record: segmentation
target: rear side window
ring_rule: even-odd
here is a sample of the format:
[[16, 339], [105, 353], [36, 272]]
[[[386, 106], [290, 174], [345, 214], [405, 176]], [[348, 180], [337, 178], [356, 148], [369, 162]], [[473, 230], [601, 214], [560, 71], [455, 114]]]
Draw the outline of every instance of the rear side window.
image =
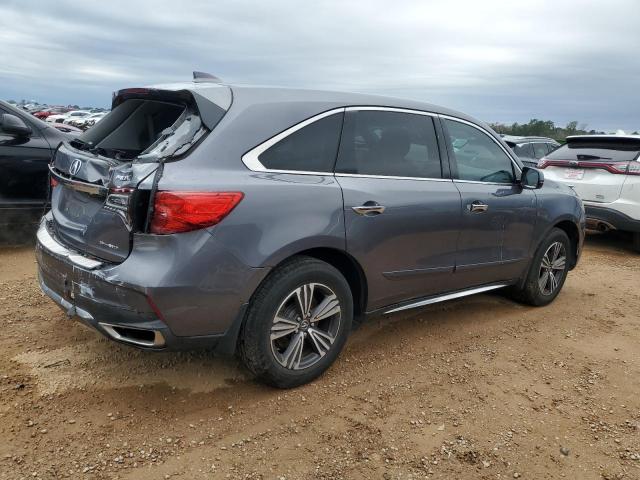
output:
[[258, 159], [267, 169], [278, 170], [318, 172], [332, 172], [335, 163], [342, 124], [342, 113], [337, 113], [318, 120], [292, 133], [259, 155]]
[[336, 171], [340, 173], [405, 177], [432, 178], [442, 178], [442, 172], [433, 119], [429, 116], [417, 114], [382, 111], [363, 110], [346, 112]]
[[514, 145], [512, 149], [514, 152], [518, 157], [529, 158], [533, 158], [533, 152], [531, 144], [521, 144], [519, 145]]
[[599, 161], [603, 160], [615, 162], [621, 162], [635, 160], [640, 153], [640, 144], [618, 143], [602, 143], [598, 144], [597, 143], [576, 143], [566, 144], [558, 148], [545, 157], [551, 160]]
[[533, 144], [534, 154], [536, 159], [540, 159], [547, 155], [548, 151], [547, 147], [545, 143], [535, 143]]
[[491, 137], [475, 127], [456, 121], [444, 119], [449, 135], [458, 173], [458, 178], [462, 180], [498, 183], [512, 183], [515, 179], [511, 158], [505, 153]]

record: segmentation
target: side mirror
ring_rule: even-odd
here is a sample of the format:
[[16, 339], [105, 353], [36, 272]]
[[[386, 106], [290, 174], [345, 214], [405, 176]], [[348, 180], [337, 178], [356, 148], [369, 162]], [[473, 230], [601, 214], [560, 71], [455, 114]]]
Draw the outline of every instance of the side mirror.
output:
[[539, 189], [543, 186], [544, 182], [544, 175], [541, 171], [534, 168], [524, 166], [521, 175], [520, 183], [523, 188], [534, 189]]
[[0, 114], [0, 132], [19, 137], [26, 137], [31, 136], [32, 130], [22, 119], [17, 116], [10, 114]]

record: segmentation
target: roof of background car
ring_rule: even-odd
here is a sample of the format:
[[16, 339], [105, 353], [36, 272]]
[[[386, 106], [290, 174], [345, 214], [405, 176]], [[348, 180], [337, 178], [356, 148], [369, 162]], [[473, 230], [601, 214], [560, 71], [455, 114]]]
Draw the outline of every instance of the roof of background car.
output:
[[518, 143], [522, 143], [536, 141], [547, 141], [557, 143], [554, 139], [548, 137], [536, 136], [521, 136], [503, 135], [502, 137], [504, 141], [509, 142]]
[[592, 134], [588, 135], [575, 135], [566, 137], [567, 141], [571, 140], [590, 139], [621, 139], [640, 140], [640, 135], [624, 134], [625, 135], [617, 134]]

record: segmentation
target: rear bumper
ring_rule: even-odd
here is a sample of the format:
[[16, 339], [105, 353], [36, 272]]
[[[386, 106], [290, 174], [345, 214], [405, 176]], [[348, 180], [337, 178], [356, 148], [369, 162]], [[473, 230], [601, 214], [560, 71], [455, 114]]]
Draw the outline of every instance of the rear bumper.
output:
[[[142, 261], [134, 249], [126, 261], [118, 265], [109, 265], [83, 256], [59, 243], [48, 231], [44, 221], [37, 232], [36, 255], [41, 289], [70, 316], [95, 329], [112, 340], [139, 348], [153, 350], [177, 350], [197, 348], [211, 348], [222, 354], [233, 354], [251, 289], [261, 281], [263, 269], [248, 269], [241, 272], [252, 277], [233, 293], [231, 302], [229, 288], [235, 284], [233, 274], [223, 269], [218, 274], [229, 278], [217, 278], [216, 283], [226, 285], [227, 295], [217, 295], [196, 271], [191, 276], [191, 285], [184, 284], [181, 272], [172, 271], [167, 275], [158, 276], [165, 269], [171, 267], [170, 254], [161, 251], [150, 259], [148, 246]], [[133, 280], [148, 279], [144, 285]], [[132, 277], [132, 270], [138, 276]]]
[[603, 230], [614, 229], [632, 232], [640, 232], [640, 220], [636, 220], [621, 212], [611, 208], [595, 206], [585, 203], [585, 209], [587, 220], [587, 228], [597, 230]]

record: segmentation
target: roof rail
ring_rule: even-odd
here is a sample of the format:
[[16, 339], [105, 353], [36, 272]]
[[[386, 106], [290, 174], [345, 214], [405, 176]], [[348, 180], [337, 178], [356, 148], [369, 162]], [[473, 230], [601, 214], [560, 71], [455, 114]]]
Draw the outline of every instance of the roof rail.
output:
[[222, 83], [221, 79], [211, 74], [204, 72], [197, 71], [193, 71], [193, 79], [194, 83]]

